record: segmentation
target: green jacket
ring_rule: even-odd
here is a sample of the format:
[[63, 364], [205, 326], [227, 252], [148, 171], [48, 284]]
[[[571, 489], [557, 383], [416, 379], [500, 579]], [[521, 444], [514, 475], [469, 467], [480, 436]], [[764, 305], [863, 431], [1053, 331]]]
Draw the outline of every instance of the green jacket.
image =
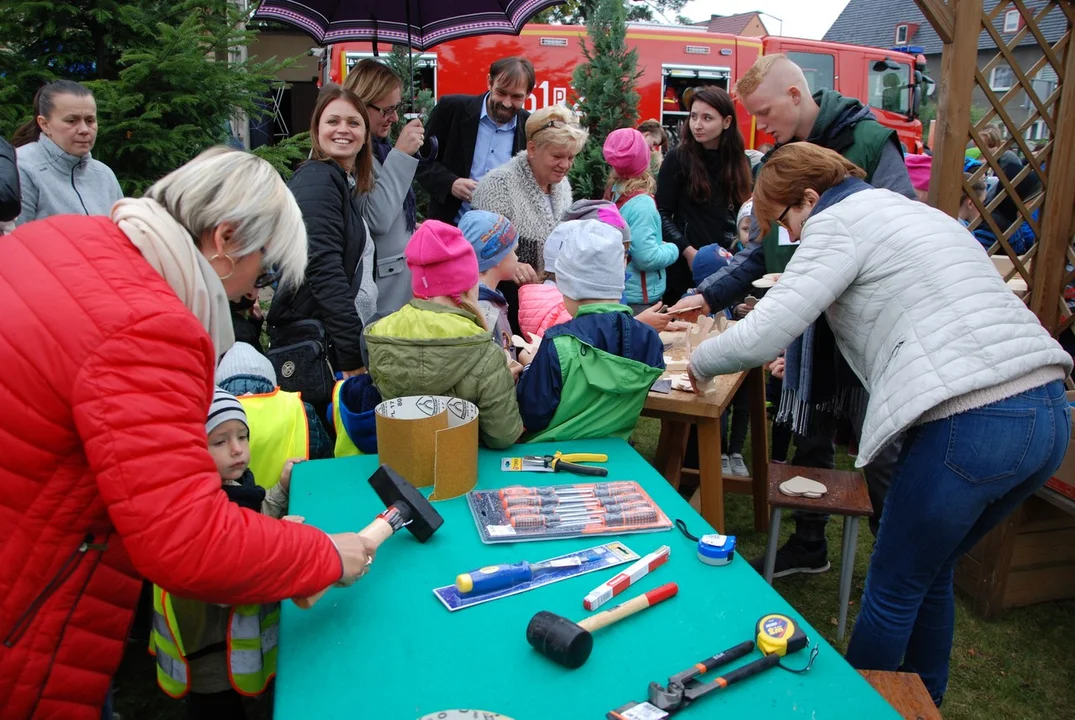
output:
[[556, 441], [610, 437], [629, 438], [636, 424], [650, 388], [664, 370], [663, 345], [656, 331], [632, 318], [630, 308], [619, 304], [592, 304], [581, 306], [574, 320], [548, 328], [535, 357], [520, 379], [517, 388], [520, 407], [528, 432], [527, 442]]
[[[845, 97], [833, 90], [821, 90], [812, 96], [819, 107], [819, 113], [807, 141], [835, 151], [863, 169], [866, 173], [865, 182], [870, 183], [886, 144], [893, 141], [899, 148], [899, 140], [894, 130], [882, 126], [875, 118], [869, 108], [856, 99]], [[767, 272], [783, 272], [797, 245], [780, 245], [775, 225], [763, 240]]]
[[490, 332], [481, 329], [475, 316], [464, 310], [415, 299], [398, 311], [368, 326], [365, 331], [369, 360], [369, 371], [383, 399], [415, 395], [440, 395], [460, 398], [474, 403], [479, 409], [479, 430], [483, 442], [492, 449], [506, 448], [516, 442], [523, 429], [515, 396], [513, 380], [504, 351], [491, 341]]

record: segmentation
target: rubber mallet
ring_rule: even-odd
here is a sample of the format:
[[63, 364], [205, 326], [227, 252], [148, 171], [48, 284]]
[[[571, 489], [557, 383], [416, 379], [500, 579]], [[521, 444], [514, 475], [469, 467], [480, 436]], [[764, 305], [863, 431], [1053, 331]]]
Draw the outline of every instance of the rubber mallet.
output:
[[[387, 508], [359, 533], [377, 547], [404, 526], [419, 542], [426, 542], [443, 523], [443, 519], [424, 496], [404, 478], [387, 465], [381, 465], [369, 479], [370, 484]], [[328, 588], [313, 596], [294, 599], [295, 604], [304, 609], [310, 608], [327, 592]]]
[[582, 666], [591, 654], [593, 643], [592, 632], [619, 621], [676, 595], [679, 587], [674, 583], [668, 583], [655, 589], [624, 602], [608, 610], [596, 614], [578, 623], [546, 611], [539, 612], [530, 621], [526, 633], [529, 644], [546, 657], [568, 668], [575, 669]]

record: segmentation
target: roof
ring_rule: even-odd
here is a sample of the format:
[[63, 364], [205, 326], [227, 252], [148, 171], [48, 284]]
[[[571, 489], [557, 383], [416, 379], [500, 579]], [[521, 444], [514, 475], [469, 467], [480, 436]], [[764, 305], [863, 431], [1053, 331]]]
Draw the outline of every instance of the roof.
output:
[[713, 14], [709, 20], [692, 23], [695, 25], [707, 27], [709, 32], [739, 35], [755, 17], [759, 16], [761, 12], [756, 11], [725, 16], [717, 15]]
[[[898, 24], [919, 24], [917, 32], [910, 38], [909, 45], [923, 48], [922, 53], [928, 55], [941, 54], [943, 43], [914, 0], [851, 0], [823, 37], [826, 41], [840, 42], [889, 49], [895, 45], [895, 31]], [[1039, 23], [1044, 38], [1051, 43], [1056, 43], [1067, 29], [1067, 19], [1062, 9], [1054, 6], [1050, 13]], [[984, 29], [979, 35], [978, 50], [997, 49], [993, 39]], [[1049, 0], [1025, 0], [1026, 6], [1034, 16], [1047, 4]], [[1005, 12], [1000, 12], [994, 24], [1001, 37], [1005, 37], [1002, 31]], [[1028, 31], [1019, 46], [1036, 44], [1035, 36]], [[984, 0], [984, 9], [989, 11], [996, 7], [1001, 0]]]

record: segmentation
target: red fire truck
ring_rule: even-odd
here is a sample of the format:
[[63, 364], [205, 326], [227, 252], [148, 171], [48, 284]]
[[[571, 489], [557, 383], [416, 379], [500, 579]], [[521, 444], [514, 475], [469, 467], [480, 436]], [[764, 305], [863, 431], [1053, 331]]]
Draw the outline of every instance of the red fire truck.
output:
[[[812, 89], [831, 88], [870, 105], [881, 124], [894, 128], [908, 151], [922, 152], [922, 127], [916, 115], [925, 85], [923, 58], [881, 49], [774, 36], [744, 37], [709, 32], [703, 28], [638, 23], [628, 25], [627, 44], [638, 51], [638, 84], [640, 118], [658, 118], [674, 137], [687, 113], [681, 102], [683, 90], [700, 85], [718, 85], [728, 91], [761, 54], [784, 53], [802, 68]], [[584, 60], [580, 45], [587, 32], [584, 27], [557, 25], [526, 25], [519, 36], [491, 35], [455, 40], [437, 46], [418, 58], [422, 86], [432, 90], [436, 98], [450, 94], [476, 94], [486, 90], [488, 67], [496, 58], [519, 55], [530, 59], [536, 68], [537, 84], [525, 107], [531, 111], [551, 104], [576, 102], [571, 86], [573, 69]], [[333, 45], [328, 56], [327, 79], [341, 83], [349, 68], [362, 59], [374, 55], [371, 43], [346, 43]], [[749, 149], [773, 140], [756, 129], [754, 119], [739, 106], [739, 122]], [[386, 54], [392, 47], [382, 43], [377, 50]]]

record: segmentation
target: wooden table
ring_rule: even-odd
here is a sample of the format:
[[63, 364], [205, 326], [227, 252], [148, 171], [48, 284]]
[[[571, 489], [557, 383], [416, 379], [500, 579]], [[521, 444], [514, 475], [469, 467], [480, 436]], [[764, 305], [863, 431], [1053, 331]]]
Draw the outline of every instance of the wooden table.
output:
[[[715, 378], [716, 392], [706, 396], [674, 390], [667, 394], [650, 392], [641, 415], [661, 419], [661, 429], [656, 461], [657, 469], [674, 488], [678, 489], [691, 425], [697, 426], [698, 439], [700, 514], [721, 533], [725, 531], [724, 490], [753, 495], [754, 529], [764, 532], [768, 527], [767, 499], [768, 469], [768, 423], [766, 408], [764, 371], [757, 369]], [[723, 477], [721, 465], [721, 444], [720, 417], [727, 409], [733, 397], [745, 381], [749, 389], [751, 425], [753, 477]]]
[[913, 673], [861, 670], [860, 674], [882, 695], [905, 720], [941, 720], [941, 714], [934, 704], [920, 677]]

